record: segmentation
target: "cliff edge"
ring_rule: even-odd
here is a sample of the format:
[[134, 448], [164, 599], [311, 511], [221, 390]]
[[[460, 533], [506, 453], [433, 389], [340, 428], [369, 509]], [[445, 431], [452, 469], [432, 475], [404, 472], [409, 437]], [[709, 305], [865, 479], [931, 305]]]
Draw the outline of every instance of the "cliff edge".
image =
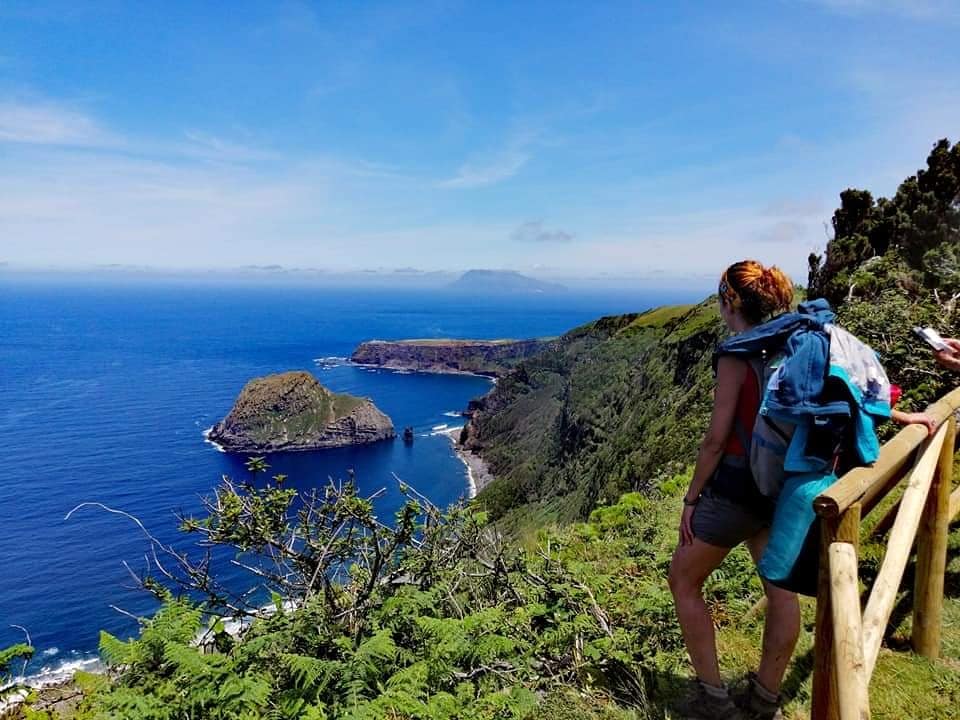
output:
[[478, 500], [495, 521], [514, 510], [536, 514], [541, 519], [560, 522], [586, 517], [598, 503], [612, 504], [624, 491], [649, 489], [661, 473], [691, 463], [709, 418], [712, 394], [711, 351], [724, 331], [714, 298], [697, 305], [666, 306], [638, 314], [605, 317], [569, 331], [541, 353], [516, 365], [487, 395], [469, 403], [469, 419], [458, 440], [463, 452], [481, 456], [495, 479], [478, 492]]
[[373, 340], [361, 343], [351, 355], [351, 362], [381, 367], [429, 372], [450, 373], [463, 372], [498, 377], [503, 375], [522, 361], [543, 352], [554, 342], [552, 338], [521, 340], [473, 340], [433, 339], [389, 341]]
[[228, 415], [211, 429], [208, 438], [230, 452], [256, 452], [303, 451], [368, 443], [395, 437], [393, 422], [368, 399], [333, 393], [322, 385], [309, 372], [293, 371], [253, 379], [245, 385]]

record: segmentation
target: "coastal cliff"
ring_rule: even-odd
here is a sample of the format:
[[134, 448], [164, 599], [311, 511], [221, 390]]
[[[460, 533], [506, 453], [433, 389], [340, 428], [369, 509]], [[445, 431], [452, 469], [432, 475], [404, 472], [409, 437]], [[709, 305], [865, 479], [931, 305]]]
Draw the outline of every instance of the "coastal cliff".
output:
[[477, 500], [497, 518], [517, 509], [561, 521], [585, 517], [598, 503], [614, 502], [624, 490], [648, 488], [662, 472], [691, 461], [708, 420], [712, 387], [711, 352], [723, 329], [714, 298], [697, 305], [663, 307], [643, 313], [606, 317], [567, 332], [545, 351], [525, 361], [503, 377], [487, 395], [470, 403], [469, 420], [459, 438], [462, 451], [482, 457], [495, 479], [479, 492]]
[[311, 450], [367, 443], [395, 437], [392, 421], [368, 399], [333, 393], [318, 382], [309, 372], [294, 371], [253, 379], [246, 384], [228, 415], [211, 429], [208, 439], [230, 452], [270, 452]]
[[521, 340], [477, 340], [431, 339], [388, 341], [373, 340], [361, 343], [351, 355], [351, 362], [387, 368], [444, 373], [465, 372], [496, 377], [501, 376], [522, 361], [538, 354], [549, 348], [554, 338]]

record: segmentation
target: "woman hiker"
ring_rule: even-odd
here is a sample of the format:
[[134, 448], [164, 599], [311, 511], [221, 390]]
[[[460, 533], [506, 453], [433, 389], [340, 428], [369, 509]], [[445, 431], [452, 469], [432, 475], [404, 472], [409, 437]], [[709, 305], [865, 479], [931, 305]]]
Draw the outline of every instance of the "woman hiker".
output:
[[[800, 626], [799, 602], [796, 594], [763, 580], [767, 606], [759, 671], [750, 674], [745, 695], [735, 704], [720, 676], [713, 623], [702, 594], [703, 583], [735, 546], [745, 543], [755, 562], [759, 562], [768, 541], [775, 503], [761, 491], [750, 469], [751, 434], [762, 402], [761, 374], [740, 356], [721, 354], [717, 359], [714, 405], [709, 428], [700, 448], [692, 480], [686, 494], [680, 525], [680, 541], [671, 563], [669, 580], [684, 640], [697, 676], [695, 697], [690, 702], [687, 718], [710, 720], [774, 720], [781, 718], [779, 689], [797, 640]], [[749, 260], [732, 264], [721, 276], [719, 295], [720, 315], [734, 335], [747, 332], [774, 316], [791, 308], [794, 285], [781, 270]], [[899, 424], [922, 423], [932, 434], [936, 423], [923, 413], [905, 413], [893, 409], [889, 416]]]
[[[733, 701], [720, 675], [713, 622], [701, 592], [704, 582], [734, 547], [744, 542], [757, 563], [767, 542], [774, 505], [760, 493], [750, 474], [748, 452], [735, 431], [735, 424], [751, 429], [760, 406], [762, 388], [745, 360], [725, 355], [718, 359], [714, 403], [709, 428], [701, 445], [680, 521], [680, 542], [674, 554], [669, 573], [669, 581], [684, 639], [696, 676], [696, 696], [691, 702], [688, 717], [709, 720], [733, 720], [744, 716]], [[779, 718], [779, 688], [799, 635], [800, 613], [797, 595], [763, 581], [768, 603], [764, 629], [762, 657], [758, 672], [751, 677], [745, 710], [758, 718]], [[793, 299], [793, 283], [781, 270], [748, 260], [731, 265], [723, 274], [719, 286], [720, 313], [729, 330], [737, 334], [756, 326], [771, 316], [789, 310]]]

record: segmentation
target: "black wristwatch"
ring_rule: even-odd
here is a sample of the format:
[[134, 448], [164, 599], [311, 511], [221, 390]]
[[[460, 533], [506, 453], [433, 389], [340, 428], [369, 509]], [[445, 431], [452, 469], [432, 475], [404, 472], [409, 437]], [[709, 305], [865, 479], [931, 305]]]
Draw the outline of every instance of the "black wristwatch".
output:
[[699, 495], [692, 500], [688, 500], [685, 495], [683, 499], [683, 504], [688, 507], [695, 506], [699, 501], [700, 497]]

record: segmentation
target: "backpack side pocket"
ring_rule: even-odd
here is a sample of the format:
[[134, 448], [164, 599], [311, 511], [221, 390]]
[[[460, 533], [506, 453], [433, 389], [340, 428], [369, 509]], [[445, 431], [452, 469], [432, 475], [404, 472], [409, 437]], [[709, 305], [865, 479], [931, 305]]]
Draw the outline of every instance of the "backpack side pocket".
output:
[[786, 479], [785, 462], [787, 451], [796, 428], [793, 424], [775, 421], [762, 411], [757, 417], [753, 431], [750, 455], [750, 467], [755, 483], [762, 494], [774, 500], [778, 497]]

